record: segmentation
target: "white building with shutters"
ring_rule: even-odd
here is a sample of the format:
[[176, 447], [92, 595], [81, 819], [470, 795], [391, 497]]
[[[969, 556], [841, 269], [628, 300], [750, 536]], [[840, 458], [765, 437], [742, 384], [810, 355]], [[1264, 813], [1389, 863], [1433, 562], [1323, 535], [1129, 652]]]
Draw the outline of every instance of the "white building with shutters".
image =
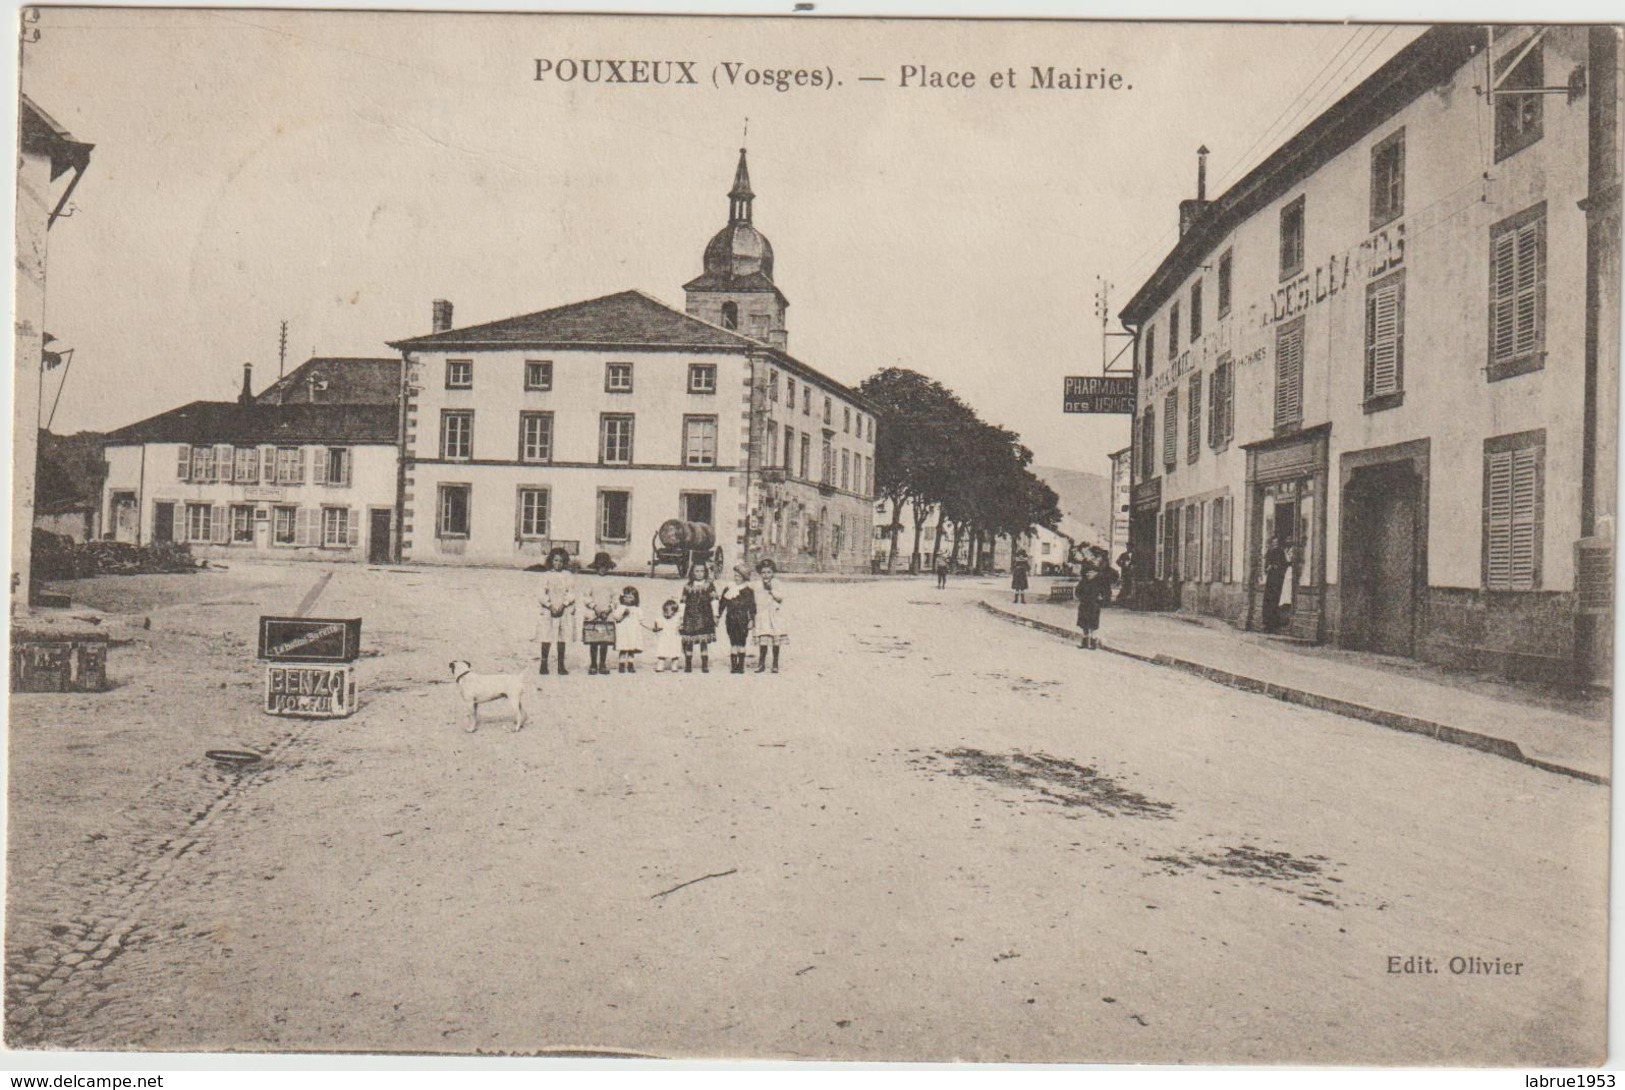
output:
[[237, 402], [195, 402], [111, 433], [104, 448], [108, 468], [101, 513], [106, 537], [141, 544], [177, 542], [204, 556], [249, 554], [292, 559], [388, 561], [394, 554], [397, 490], [400, 361], [392, 359], [316, 358], [257, 396], [249, 395], [250, 374], [245, 367], [244, 392]]
[[1200, 171], [1197, 199], [1180, 203], [1180, 240], [1120, 314], [1136, 336], [1137, 396], [1130, 531], [1150, 600], [1303, 639], [1528, 677], [1568, 679], [1607, 659], [1611, 584], [1619, 314], [1619, 51], [1611, 29], [1447, 26], [1430, 29], [1211, 202]]

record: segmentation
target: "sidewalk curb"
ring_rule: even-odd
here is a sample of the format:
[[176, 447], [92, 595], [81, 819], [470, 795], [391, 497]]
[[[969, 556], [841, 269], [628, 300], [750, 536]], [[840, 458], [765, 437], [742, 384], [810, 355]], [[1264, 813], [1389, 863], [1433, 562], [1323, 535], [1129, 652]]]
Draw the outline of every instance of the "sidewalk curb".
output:
[[[1225, 686], [1367, 722], [1400, 732], [1420, 734], [1445, 743], [1471, 748], [1546, 771], [1609, 787], [1610, 778], [1526, 755], [1514, 741], [1319, 694], [1239, 674], [1164, 654], [1146, 655], [1102, 644], [1100, 649], [1145, 663], [1181, 670]], [[1001, 619], [1069, 640], [1078, 638], [1074, 630], [1002, 609], [983, 600], [977, 603], [982, 610]]]

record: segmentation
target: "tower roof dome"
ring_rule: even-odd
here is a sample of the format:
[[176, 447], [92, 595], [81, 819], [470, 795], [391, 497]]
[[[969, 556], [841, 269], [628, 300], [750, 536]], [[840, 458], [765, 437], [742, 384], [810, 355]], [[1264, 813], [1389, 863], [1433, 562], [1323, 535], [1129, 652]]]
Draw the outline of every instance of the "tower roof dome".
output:
[[751, 223], [754, 195], [750, 185], [746, 148], [741, 148], [733, 185], [728, 194], [730, 202], [729, 222], [707, 245], [704, 255], [704, 272], [707, 277], [742, 278], [759, 274], [771, 281], [773, 273], [773, 252], [771, 244]]

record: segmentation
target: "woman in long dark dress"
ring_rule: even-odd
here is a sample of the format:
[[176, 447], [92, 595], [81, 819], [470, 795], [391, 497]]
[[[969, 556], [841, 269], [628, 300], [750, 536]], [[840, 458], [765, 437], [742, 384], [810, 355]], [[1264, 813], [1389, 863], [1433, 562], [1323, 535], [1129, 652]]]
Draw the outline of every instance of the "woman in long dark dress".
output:
[[1025, 603], [1025, 594], [1028, 589], [1030, 565], [1024, 554], [1017, 554], [1012, 564], [1012, 589], [1014, 593], [1013, 603], [1018, 604]]
[[1099, 645], [1093, 633], [1099, 628], [1101, 598], [1103, 593], [1109, 593], [1110, 583], [1102, 570], [1092, 559], [1086, 558], [1083, 562], [1081, 574], [1074, 593], [1078, 604], [1077, 623], [1082, 633], [1080, 649], [1097, 649]]
[[679, 629], [684, 655], [684, 672], [692, 672], [693, 652], [697, 648], [700, 654], [702, 673], [708, 673], [708, 648], [716, 634], [716, 619], [714, 608], [717, 591], [709, 576], [709, 570], [705, 564], [696, 564], [690, 569], [689, 580], [682, 593], [682, 618]]

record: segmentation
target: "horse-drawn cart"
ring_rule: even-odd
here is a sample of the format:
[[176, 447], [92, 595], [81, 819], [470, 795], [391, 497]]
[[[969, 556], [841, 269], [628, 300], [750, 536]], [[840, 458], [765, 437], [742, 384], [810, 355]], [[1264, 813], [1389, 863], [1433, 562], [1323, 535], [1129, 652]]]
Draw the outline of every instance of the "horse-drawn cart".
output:
[[710, 565], [713, 576], [720, 568], [724, 559], [723, 549], [716, 542], [715, 533], [709, 524], [671, 519], [662, 524], [653, 539], [650, 575], [654, 576], [657, 566], [664, 564], [675, 566], [680, 577], [686, 578], [693, 564], [702, 563]]

